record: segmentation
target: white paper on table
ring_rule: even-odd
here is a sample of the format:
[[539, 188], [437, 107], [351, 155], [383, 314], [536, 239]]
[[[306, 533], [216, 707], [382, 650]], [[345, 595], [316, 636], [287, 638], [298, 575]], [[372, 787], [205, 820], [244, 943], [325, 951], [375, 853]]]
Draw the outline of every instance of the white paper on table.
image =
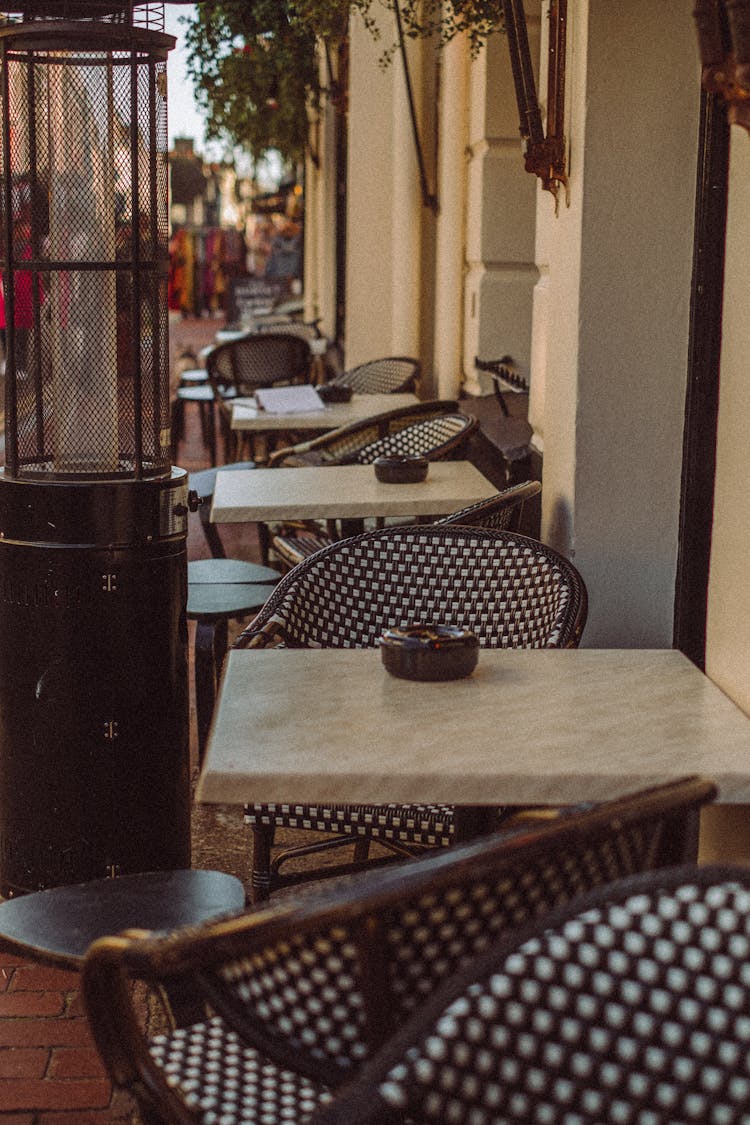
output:
[[262, 389], [255, 390], [255, 398], [259, 409], [274, 414], [298, 414], [325, 411], [325, 406], [312, 385], [295, 385], [293, 386]]

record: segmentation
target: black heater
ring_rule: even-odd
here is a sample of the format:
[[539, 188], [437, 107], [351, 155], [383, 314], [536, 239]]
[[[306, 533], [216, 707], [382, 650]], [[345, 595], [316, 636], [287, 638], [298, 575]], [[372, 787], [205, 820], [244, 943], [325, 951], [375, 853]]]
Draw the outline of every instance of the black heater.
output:
[[0, 892], [7, 896], [51, 886], [190, 864], [186, 593], [187, 473], [171, 466], [168, 380], [166, 57], [175, 40], [164, 33], [164, 5], [111, 0], [21, 0], [0, 17], [0, 258], [5, 334], [5, 466], [0, 482]]

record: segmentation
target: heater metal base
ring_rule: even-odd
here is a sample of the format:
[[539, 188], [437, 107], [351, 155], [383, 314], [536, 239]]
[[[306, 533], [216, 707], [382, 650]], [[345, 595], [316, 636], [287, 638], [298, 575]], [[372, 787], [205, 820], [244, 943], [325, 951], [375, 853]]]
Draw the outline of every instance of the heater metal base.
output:
[[69, 484], [9, 480], [0, 474], [0, 892], [5, 896], [106, 876], [190, 866], [190, 795], [186, 593], [187, 475], [174, 469], [170, 479]]

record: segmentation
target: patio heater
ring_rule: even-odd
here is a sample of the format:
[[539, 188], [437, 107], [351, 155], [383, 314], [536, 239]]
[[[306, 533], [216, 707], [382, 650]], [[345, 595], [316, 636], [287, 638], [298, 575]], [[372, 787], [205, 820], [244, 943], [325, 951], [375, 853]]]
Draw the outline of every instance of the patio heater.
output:
[[21, 0], [0, 16], [0, 261], [5, 317], [5, 464], [0, 480], [0, 893], [6, 896], [87, 879], [190, 865], [186, 593], [187, 473], [171, 466], [168, 390], [166, 57], [175, 40], [164, 33], [164, 5], [115, 0]]

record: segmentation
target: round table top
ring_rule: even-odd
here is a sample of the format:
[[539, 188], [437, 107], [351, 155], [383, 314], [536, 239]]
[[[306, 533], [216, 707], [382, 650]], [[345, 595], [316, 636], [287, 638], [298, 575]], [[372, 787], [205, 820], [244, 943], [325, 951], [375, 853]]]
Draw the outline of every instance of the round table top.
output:
[[90, 944], [99, 937], [116, 934], [131, 928], [165, 931], [199, 923], [222, 914], [240, 912], [246, 903], [242, 881], [226, 873], [210, 870], [172, 870], [130, 875], [53, 888], [7, 900], [0, 904], [0, 939], [16, 949], [57, 965], [78, 969]]
[[273, 592], [275, 584], [281, 576], [277, 571], [265, 566], [240, 560], [212, 559], [196, 560], [188, 564], [188, 587], [187, 616], [192, 619], [207, 619], [240, 616], [261, 608]]

